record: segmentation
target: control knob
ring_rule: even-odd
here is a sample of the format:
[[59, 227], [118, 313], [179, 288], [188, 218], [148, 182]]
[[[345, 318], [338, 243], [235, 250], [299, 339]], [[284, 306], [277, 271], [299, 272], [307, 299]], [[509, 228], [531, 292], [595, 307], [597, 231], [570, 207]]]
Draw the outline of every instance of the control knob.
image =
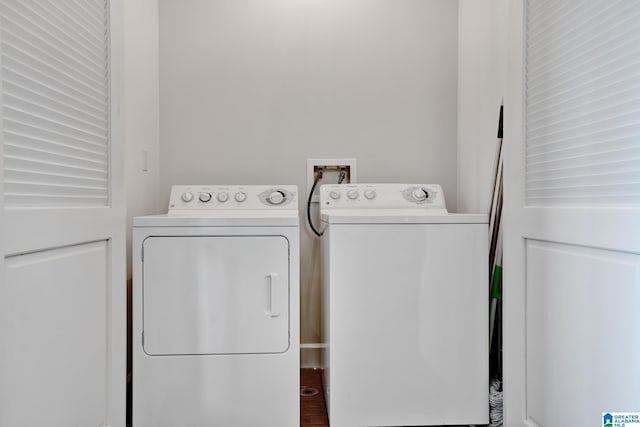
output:
[[329, 195], [331, 199], [336, 200], [340, 199], [341, 195], [340, 191], [335, 190], [331, 190], [333, 191], [330, 191]]
[[188, 203], [192, 201], [193, 199], [193, 194], [190, 192], [186, 192], [181, 195], [182, 202]]
[[373, 200], [376, 196], [376, 191], [374, 190], [366, 190], [364, 193], [365, 198], [369, 200]]
[[429, 198], [429, 193], [423, 188], [417, 188], [419, 189], [415, 189], [412, 193], [412, 198], [417, 201], [419, 202], [424, 201]]
[[210, 201], [212, 197], [211, 193], [205, 192], [201, 193], [200, 192], [199, 199], [200, 201], [204, 203], [206, 203]]
[[245, 192], [240, 191], [235, 194], [234, 198], [237, 202], [241, 203], [245, 201], [247, 197], [247, 196]]
[[229, 197], [229, 194], [226, 192], [220, 192], [222, 193], [218, 193], [216, 198], [219, 202], [223, 203], [227, 201]]
[[359, 192], [356, 190], [349, 190], [347, 193], [347, 197], [352, 200], [354, 200], [358, 198], [359, 196]]
[[274, 191], [269, 195], [267, 200], [272, 204], [275, 205], [279, 205], [283, 203], [286, 199], [286, 198], [285, 194], [281, 191]]

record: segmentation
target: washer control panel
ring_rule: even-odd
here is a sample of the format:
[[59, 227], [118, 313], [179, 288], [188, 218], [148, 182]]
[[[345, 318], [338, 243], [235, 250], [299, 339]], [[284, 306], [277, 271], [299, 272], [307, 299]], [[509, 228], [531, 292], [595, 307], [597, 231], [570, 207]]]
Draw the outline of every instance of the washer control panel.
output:
[[297, 187], [289, 185], [275, 185], [271, 186], [257, 185], [234, 186], [198, 185], [172, 185], [168, 213], [176, 213], [224, 210], [253, 210], [276, 209], [297, 209]]
[[425, 209], [447, 211], [443, 192], [441, 186], [436, 184], [331, 184], [320, 186], [320, 203], [322, 209]]

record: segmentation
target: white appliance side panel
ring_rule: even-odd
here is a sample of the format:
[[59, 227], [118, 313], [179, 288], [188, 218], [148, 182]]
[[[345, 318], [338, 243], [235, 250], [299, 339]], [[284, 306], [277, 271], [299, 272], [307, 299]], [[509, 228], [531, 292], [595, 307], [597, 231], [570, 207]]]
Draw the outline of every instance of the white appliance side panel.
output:
[[[321, 332], [322, 342], [328, 344], [331, 342], [330, 329], [330, 276], [329, 270], [330, 266], [331, 230], [331, 226], [327, 226], [321, 240], [321, 278], [322, 282], [321, 293], [322, 323], [322, 328]], [[331, 356], [330, 351], [330, 345], [326, 345], [322, 350], [321, 355], [321, 366], [323, 369], [323, 379], [322, 383], [325, 399], [327, 414], [330, 414], [331, 410], [330, 406], [331, 400], [329, 397], [331, 392], [331, 371], [330, 360]]]
[[330, 391], [329, 396], [331, 427], [463, 424], [488, 424], [488, 333], [487, 224], [425, 224], [421, 225], [332, 225], [330, 245], [329, 358]]
[[285, 352], [289, 346], [289, 241], [283, 236], [159, 236], [147, 238], [144, 242], [143, 279], [143, 308], [144, 350], [149, 355], [275, 353]]

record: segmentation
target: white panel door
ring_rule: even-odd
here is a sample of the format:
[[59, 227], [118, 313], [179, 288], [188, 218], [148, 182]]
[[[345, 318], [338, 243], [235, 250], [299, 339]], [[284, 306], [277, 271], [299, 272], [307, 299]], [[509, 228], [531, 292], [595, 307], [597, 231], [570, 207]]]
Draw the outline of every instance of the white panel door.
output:
[[0, 427], [55, 426], [99, 426], [124, 427], [126, 363], [125, 237], [120, 124], [118, 105], [121, 6], [119, 0], [36, 1], [0, 0], [0, 168], [2, 172], [0, 205]]
[[504, 345], [504, 402], [506, 426], [603, 426], [603, 412], [640, 412], [640, 114], [640, 70], [638, 63], [640, 32], [640, 3], [631, 1], [554, 2], [532, 0], [510, 2], [509, 88], [505, 104], [505, 138]]
[[[103, 422], [106, 391], [107, 342], [103, 331], [107, 330], [107, 307], [104, 300], [107, 290], [106, 260], [109, 249], [107, 241], [90, 243], [8, 257], [5, 263], [5, 291], [3, 295], [10, 304], [6, 304], [4, 313], [7, 324], [5, 363], [10, 368], [4, 372], [3, 381], [12, 385], [11, 392], [6, 394], [3, 399], [6, 425], [40, 425], [46, 424], [47, 420], [65, 421], [69, 425], [99, 425]], [[25, 408], [38, 409], [25, 412]]]
[[150, 355], [281, 353], [289, 349], [289, 247], [287, 238], [279, 236], [159, 236], [146, 238], [143, 245], [143, 350]]

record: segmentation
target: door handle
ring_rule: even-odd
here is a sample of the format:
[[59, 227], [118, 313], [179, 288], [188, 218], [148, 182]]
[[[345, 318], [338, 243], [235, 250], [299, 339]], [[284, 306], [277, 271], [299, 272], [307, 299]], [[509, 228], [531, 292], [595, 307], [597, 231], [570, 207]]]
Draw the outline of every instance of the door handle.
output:
[[267, 312], [271, 317], [277, 317], [280, 315], [279, 308], [279, 297], [278, 274], [276, 273], [272, 272], [267, 276], [266, 276], [269, 280], [269, 308]]

